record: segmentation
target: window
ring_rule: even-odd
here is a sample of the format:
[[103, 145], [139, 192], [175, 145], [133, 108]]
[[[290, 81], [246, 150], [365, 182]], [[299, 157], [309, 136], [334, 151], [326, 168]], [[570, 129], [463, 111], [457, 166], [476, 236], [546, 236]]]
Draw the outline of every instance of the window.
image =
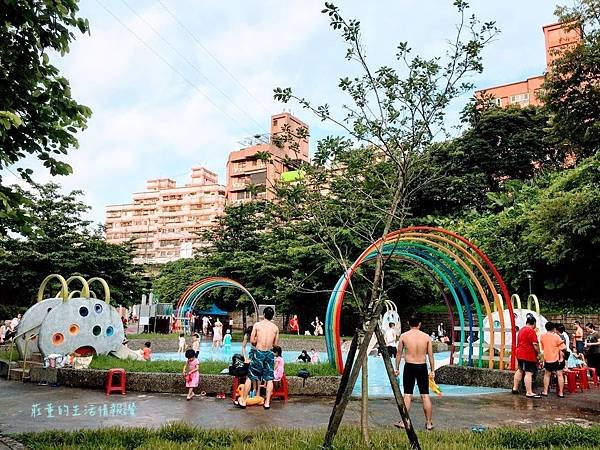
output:
[[494, 104], [499, 107], [502, 107], [502, 99], [500, 98], [494, 98], [493, 101]]
[[529, 93], [521, 93], [523, 94], [519, 94], [511, 96], [510, 97], [510, 104], [518, 104], [522, 106], [526, 106], [529, 105]]

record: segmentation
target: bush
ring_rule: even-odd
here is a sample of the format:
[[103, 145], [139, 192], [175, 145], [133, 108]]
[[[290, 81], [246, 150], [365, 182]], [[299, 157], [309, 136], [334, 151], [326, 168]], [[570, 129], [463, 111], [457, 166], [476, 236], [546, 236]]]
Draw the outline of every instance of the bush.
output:
[[19, 306], [13, 305], [0, 305], [0, 321], [9, 320], [15, 317], [19, 314], [23, 314], [27, 311], [28, 307]]

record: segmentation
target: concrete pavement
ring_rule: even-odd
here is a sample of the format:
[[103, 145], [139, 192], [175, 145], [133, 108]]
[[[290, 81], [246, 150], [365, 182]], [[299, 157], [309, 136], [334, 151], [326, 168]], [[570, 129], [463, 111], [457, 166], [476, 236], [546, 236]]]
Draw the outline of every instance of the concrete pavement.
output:
[[[5, 434], [53, 429], [69, 430], [115, 426], [140, 426], [157, 427], [172, 421], [181, 421], [205, 428], [233, 428], [248, 429], [272, 427], [309, 428], [321, 428], [326, 426], [333, 406], [333, 398], [291, 398], [286, 404], [275, 400], [269, 412], [260, 407], [250, 407], [245, 410], [235, 409], [229, 399], [222, 400], [211, 397], [197, 397], [188, 403], [184, 395], [131, 393], [125, 396], [117, 395], [107, 396], [98, 390], [43, 386], [0, 379], [0, 433]], [[475, 425], [490, 427], [509, 425], [532, 427], [557, 423], [574, 423], [583, 424], [600, 423], [600, 389], [595, 388], [560, 399], [555, 397], [533, 400], [507, 393], [477, 396], [451, 397], [434, 397], [434, 423], [438, 429], [469, 429]], [[370, 422], [372, 426], [389, 426], [399, 418], [393, 399], [372, 399], [370, 403]], [[344, 422], [348, 424], [359, 424], [359, 401], [351, 401]], [[423, 428], [424, 421], [420, 401], [413, 402], [411, 417], [418, 428]]]

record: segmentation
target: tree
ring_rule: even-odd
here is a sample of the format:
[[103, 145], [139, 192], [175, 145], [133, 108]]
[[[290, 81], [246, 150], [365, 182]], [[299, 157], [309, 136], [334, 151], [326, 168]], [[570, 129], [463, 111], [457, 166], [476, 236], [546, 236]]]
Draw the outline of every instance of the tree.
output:
[[470, 126], [460, 137], [432, 145], [426, 152], [425, 172], [430, 180], [417, 194], [415, 216], [433, 215], [460, 215], [472, 210], [481, 211], [486, 207], [488, 194], [500, 191], [506, 183], [512, 180], [527, 180], [549, 169], [555, 169], [564, 165], [565, 155], [561, 152], [562, 146], [555, 147], [548, 133], [548, 115], [544, 109], [530, 106], [522, 108], [517, 106], [502, 108], [494, 106], [483, 109], [479, 103], [472, 103], [467, 106], [466, 120]]
[[[34, 301], [39, 285], [46, 276], [53, 273], [65, 275], [80, 274], [86, 279], [96, 276], [104, 278], [111, 288], [111, 296], [114, 302], [128, 306], [141, 296], [143, 285], [138, 266], [133, 265], [133, 248], [129, 245], [119, 245], [109, 244], [103, 239], [101, 230], [90, 230], [90, 222], [81, 218], [90, 208], [77, 198], [82, 194], [79, 190], [64, 195], [59, 193], [60, 186], [52, 183], [44, 185], [33, 185], [37, 192], [29, 192], [15, 186], [15, 191], [27, 200], [23, 208], [26, 215], [32, 219], [31, 227], [33, 234], [25, 238], [17, 237], [5, 237], [0, 240], [0, 292], [3, 298], [2, 303], [24, 306], [29, 306]], [[48, 291], [57, 292], [58, 286], [51, 286], [54, 290]]]
[[[464, 80], [465, 76], [482, 70], [480, 51], [497, 31], [492, 21], [481, 26], [474, 16], [466, 16], [468, 5], [461, 0], [455, 3], [459, 13], [459, 23], [455, 39], [450, 43], [446, 58], [436, 57], [429, 59], [412, 55], [408, 43], [400, 43], [396, 57], [403, 69], [384, 66], [373, 72], [367, 63], [358, 20], [345, 20], [335, 5], [326, 2], [323, 13], [329, 15], [331, 28], [340, 32], [348, 47], [346, 58], [358, 64], [363, 76], [340, 78], [339, 87], [350, 96], [351, 103], [343, 105], [344, 117], [338, 119], [327, 104], [317, 105], [293, 93], [291, 88], [275, 88], [275, 98], [283, 102], [294, 100], [322, 120], [336, 123], [350, 139], [329, 138], [320, 142], [314, 164], [303, 166], [306, 176], [297, 183], [281, 190], [294, 218], [311, 222], [323, 233], [319, 237], [334, 261], [345, 271], [349, 266], [344, 250], [345, 243], [364, 232], [376, 238], [384, 237], [396, 226], [401, 226], [406, 218], [414, 192], [422, 182], [420, 177], [423, 166], [419, 162], [423, 153], [438, 133], [443, 132], [444, 112], [450, 101], [471, 88]], [[362, 326], [356, 330], [349, 356], [357, 353], [356, 364], [353, 357], [348, 357], [325, 439], [325, 447], [331, 447], [361, 367], [363, 375], [362, 386], [366, 386], [366, 350], [374, 332], [380, 341], [384, 338], [376, 325], [383, 306], [382, 278], [388, 258], [383, 258], [382, 249], [378, 248], [368, 294], [363, 296], [353, 289], [353, 297], [361, 312]], [[367, 208], [376, 215], [374, 227], [366, 231], [363, 224], [355, 228], [350, 220], [345, 222], [346, 230], [326, 226], [342, 210], [342, 219]], [[384, 356], [388, 375], [411, 445], [419, 449], [418, 440], [406, 411], [389, 359]], [[360, 160], [360, 153], [369, 152], [373, 157], [363, 167], [363, 174], [348, 177], [348, 171], [360, 171], [361, 165], [351, 165], [341, 159], [344, 155], [358, 150], [359, 157], [349, 162]], [[346, 198], [335, 194], [337, 182], [342, 186], [353, 185], [358, 195]], [[368, 444], [366, 394], [363, 389], [362, 429], [364, 441]], [[371, 177], [368, 172], [371, 161], [382, 161], [382, 168], [389, 170]], [[371, 193], [383, 189], [391, 193], [382, 200]], [[298, 137], [288, 132], [287, 141], [293, 143]]]
[[600, 0], [577, 0], [572, 7], [557, 7], [556, 14], [560, 21], [569, 24], [568, 28], [579, 30], [582, 38], [578, 45], [564, 51], [561, 56], [555, 59], [545, 77], [541, 96], [552, 118], [552, 129], [556, 140], [563, 143], [579, 157], [585, 157], [597, 152], [600, 146], [600, 64]]
[[600, 207], [600, 154], [579, 162], [576, 168], [546, 174], [533, 182], [523, 183], [515, 182], [507, 186], [504, 191], [491, 198], [495, 209], [476, 218], [454, 224], [457, 229], [478, 245], [483, 247], [502, 273], [507, 283], [526, 293], [527, 284], [524, 269], [535, 269], [535, 293], [546, 301], [553, 301], [563, 307], [597, 304], [597, 290], [594, 279], [588, 275], [600, 271], [600, 243], [597, 232], [600, 222], [597, 212]]
[[[91, 115], [91, 110], [72, 99], [69, 84], [50, 61], [50, 54], [56, 52], [63, 55], [69, 51], [69, 45], [75, 37], [74, 29], [84, 33], [89, 29], [88, 21], [77, 16], [78, 0], [45, 1], [41, 0], [0, 0], [0, 170], [10, 167], [29, 155], [37, 157], [49, 171], [51, 175], [65, 175], [72, 172], [71, 167], [59, 158], [78, 145], [75, 133], [85, 128], [87, 120]], [[21, 206], [28, 200], [21, 192], [3, 184], [0, 174], [0, 236], [10, 230], [28, 233], [28, 224], [32, 219]], [[34, 177], [31, 168], [18, 167], [17, 171], [22, 179], [30, 183]]]

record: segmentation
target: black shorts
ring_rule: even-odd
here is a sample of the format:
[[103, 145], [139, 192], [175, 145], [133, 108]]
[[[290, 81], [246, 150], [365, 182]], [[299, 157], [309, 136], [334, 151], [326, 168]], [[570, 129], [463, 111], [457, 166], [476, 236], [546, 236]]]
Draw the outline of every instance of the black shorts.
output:
[[390, 357], [395, 358], [397, 354], [397, 347], [395, 346], [387, 346], [388, 353]]
[[575, 343], [575, 346], [578, 353], [584, 353], [585, 345], [583, 341], [579, 340], [578, 339]]
[[522, 360], [518, 359], [518, 369], [519, 369], [525, 372], [529, 372], [534, 374], [534, 376], [537, 372], [537, 362]]
[[545, 362], [544, 365], [544, 369], [549, 372], [556, 372], [560, 370], [562, 370], [561, 363], [558, 361], [554, 361], [556, 362]]
[[429, 395], [429, 385], [427, 365], [425, 363], [421, 364], [405, 363], [403, 374], [403, 386], [405, 394], [413, 394], [414, 386], [416, 381], [421, 395]]

